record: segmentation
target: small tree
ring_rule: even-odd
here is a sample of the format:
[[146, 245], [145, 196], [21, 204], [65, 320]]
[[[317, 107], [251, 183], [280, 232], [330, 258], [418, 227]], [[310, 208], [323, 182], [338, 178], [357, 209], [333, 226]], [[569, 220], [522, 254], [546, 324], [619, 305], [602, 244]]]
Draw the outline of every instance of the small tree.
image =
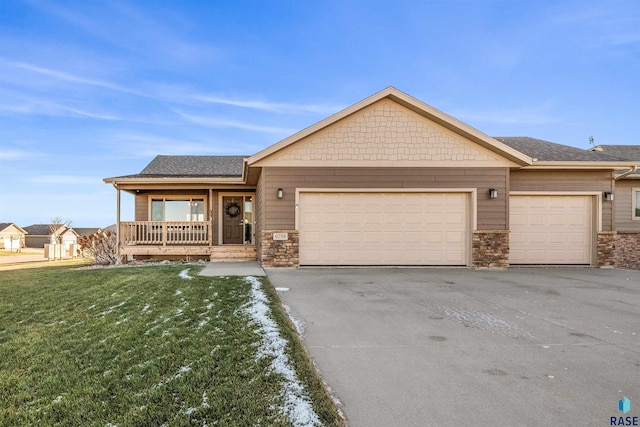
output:
[[62, 259], [63, 253], [63, 246], [64, 230], [61, 230], [58, 234], [58, 230], [62, 227], [67, 228], [71, 228], [72, 220], [64, 220], [61, 216], [53, 217], [48, 225], [48, 229], [50, 237], [50, 243], [54, 245], [54, 261], [57, 257], [56, 250], [57, 249], [59, 253], [59, 258]]
[[118, 253], [117, 240], [115, 233], [108, 231], [99, 230], [99, 231], [88, 236], [82, 236], [79, 240], [79, 255], [86, 258], [93, 258], [94, 263], [101, 265], [115, 265], [121, 263], [121, 259]]

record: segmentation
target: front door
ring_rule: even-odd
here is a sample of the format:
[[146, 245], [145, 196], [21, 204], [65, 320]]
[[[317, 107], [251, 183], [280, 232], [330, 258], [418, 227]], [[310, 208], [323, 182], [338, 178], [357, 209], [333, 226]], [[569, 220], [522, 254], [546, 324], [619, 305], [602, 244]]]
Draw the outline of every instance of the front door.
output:
[[222, 244], [244, 244], [244, 196], [224, 196], [222, 199]]

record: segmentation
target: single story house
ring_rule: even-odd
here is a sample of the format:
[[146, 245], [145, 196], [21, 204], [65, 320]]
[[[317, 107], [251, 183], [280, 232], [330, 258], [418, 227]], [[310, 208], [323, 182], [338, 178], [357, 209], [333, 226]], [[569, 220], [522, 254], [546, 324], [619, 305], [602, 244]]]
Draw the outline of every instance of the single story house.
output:
[[[391, 86], [251, 156], [158, 156], [138, 174], [104, 179], [117, 189], [118, 235], [121, 254], [142, 257], [176, 257], [205, 256], [214, 259], [257, 259], [264, 267], [331, 265], [424, 265], [486, 268], [547, 264], [609, 266], [616, 264], [616, 242], [619, 228], [631, 236], [636, 254], [640, 246], [640, 219], [616, 209], [619, 191], [640, 162], [603, 151], [590, 151], [526, 137], [491, 137]], [[120, 221], [121, 190], [135, 195], [135, 221]]]
[[34, 224], [24, 228], [28, 233], [26, 240], [26, 246], [32, 248], [44, 248], [46, 244], [54, 244], [60, 241], [64, 244], [67, 249], [77, 244], [78, 235], [73, 228], [60, 224], [55, 224], [55, 231], [52, 235], [51, 230], [54, 225], [52, 224]]
[[25, 237], [28, 233], [23, 229], [14, 223], [0, 223], [0, 249], [7, 251], [17, 251], [25, 246]]

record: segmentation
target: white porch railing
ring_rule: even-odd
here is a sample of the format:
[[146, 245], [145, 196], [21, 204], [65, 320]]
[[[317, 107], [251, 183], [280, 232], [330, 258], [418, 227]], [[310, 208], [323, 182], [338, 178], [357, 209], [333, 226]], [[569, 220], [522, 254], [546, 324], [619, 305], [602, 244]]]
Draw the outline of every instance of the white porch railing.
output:
[[151, 221], [120, 222], [120, 244], [129, 245], [210, 245], [210, 240], [211, 226], [210, 222], [173, 222]]

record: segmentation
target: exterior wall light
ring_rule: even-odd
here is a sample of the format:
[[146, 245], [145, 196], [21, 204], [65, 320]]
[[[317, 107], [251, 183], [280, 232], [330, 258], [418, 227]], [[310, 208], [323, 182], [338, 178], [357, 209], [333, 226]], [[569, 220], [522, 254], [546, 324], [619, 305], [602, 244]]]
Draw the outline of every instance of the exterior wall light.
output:
[[282, 188], [278, 188], [277, 191], [277, 197], [278, 199], [282, 199], [284, 195], [284, 192]]
[[604, 192], [604, 200], [610, 202], [614, 200], [614, 193], [612, 192]]
[[490, 199], [496, 199], [498, 196], [498, 190], [496, 189], [491, 188], [490, 190], [489, 188], [488, 194]]

